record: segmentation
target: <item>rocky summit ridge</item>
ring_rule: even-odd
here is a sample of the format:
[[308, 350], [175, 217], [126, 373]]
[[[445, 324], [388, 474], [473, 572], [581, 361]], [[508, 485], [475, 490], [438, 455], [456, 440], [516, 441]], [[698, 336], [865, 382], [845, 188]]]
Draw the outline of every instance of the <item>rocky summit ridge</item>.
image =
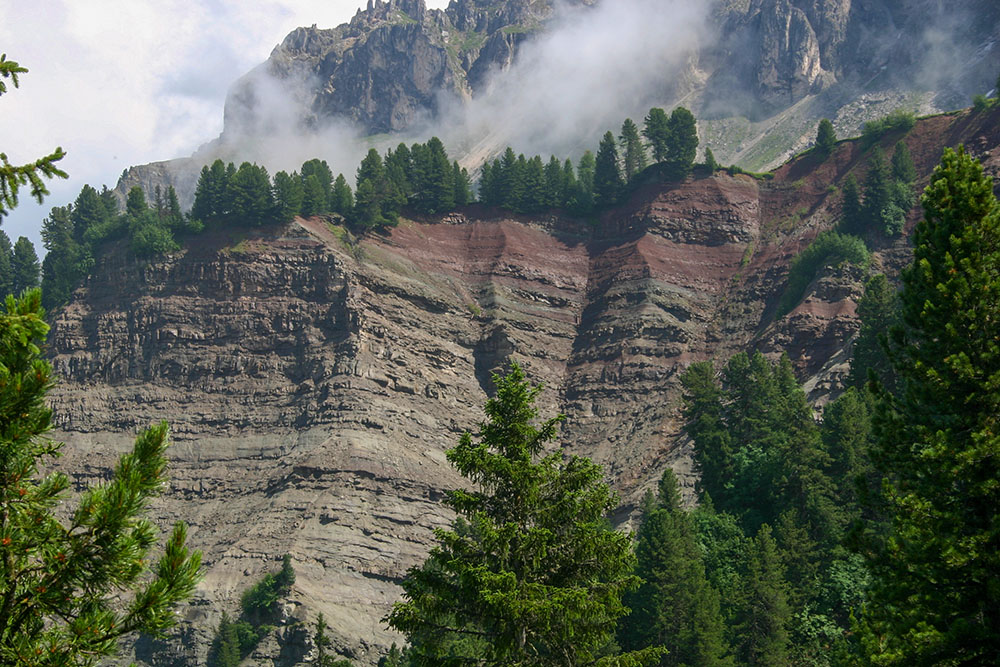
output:
[[[371, 666], [397, 637], [379, 622], [397, 596], [400, 577], [427, 554], [433, 530], [451, 519], [440, 503], [442, 490], [462, 483], [443, 456], [466, 429], [476, 430], [493, 371], [516, 359], [534, 381], [543, 381], [542, 414], [566, 413], [559, 445], [599, 462], [624, 502], [616, 519], [625, 524], [639, 498], [668, 465], [691, 487], [690, 453], [680, 433], [678, 375], [689, 363], [756, 348], [774, 356], [786, 350], [818, 403], [837, 390], [846, 368], [864, 274], [852, 266], [830, 267], [815, 277], [801, 303], [784, 318], [774, 316], [791, 258], [839, 216], [838, 184], [849, 172], [863, 176], [867, 157], [858, 142], [847, 141], [827, 159], [805, 153], [762, 180], [745, 174], [702, 173], [681, 183], [648, 183], [593, 223], [552, 213], [529, 218], [471, 205], [444, 218], [406, 219], [388, 235], [356, 238], [330, 220], [310, 217], [271, 230], [213, 230], [179, 252], [151, 261], [132, 260], [126, 251], [107, 253], [68, 305], [53, 313], [48, 353], [61, 382], [50, 395], [60, 438], [68, 443], [60, 465], [81, 486], [101, 481], [138, 429], [155, 420], [169, 419], [173, 430], [169, 491], [151, 509], [161, 526], [181, 518], [190, 524], [190, 542], [204, 551], [206, 576], [169, 641], [138, 638], [129, 656], [146, 665], [202, 665], [222, 611], [234, 610], [242, 593], [290, 553], [297, 577], [278, 628], [246, 663], [294, 665], [313, 651], [304, 622], [325, 614], [337, 653]], [[924, 184], [945, 145], [966, 144], [995, 178], [1000, 172], [1000, 111], [935, 116], [919, 122], [905, 137]], [[905, 239], [878, 246], [873, 267], [895, 275], [910, 255]], [[888, 151], [899, 136], [882, 140]]]

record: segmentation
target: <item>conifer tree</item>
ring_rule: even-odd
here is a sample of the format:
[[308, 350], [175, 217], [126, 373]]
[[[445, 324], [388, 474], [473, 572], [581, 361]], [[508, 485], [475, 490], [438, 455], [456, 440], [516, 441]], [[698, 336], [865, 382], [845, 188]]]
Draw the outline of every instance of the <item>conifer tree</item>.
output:
[[40, 270], [40, 265], [34, 246], [26, 236], [20, 236], [14, 246], [11, 259], [12, 294], [19, 295], [26, 290], [35, 288], [39, 286]]
[[697, 362], [690, 365], [680, 377], [683, 390], [684, 414], [687, 432], [695, 442], [695, 461], [698, 466], [699, 478], [698, 487], [703, 500], [706, 494], [714, 498], [725, 498], [727, 493], [726, 486], [735, 473], [731, 440], [727, 426], [723, 419], [722, 393], [715, 378], [715, 370], [711, 362]]
[[84, 184], [73, 206], [72, 214], [74, 239], [79, 243], [83, 243], [88, 230], [99, 228], [109, 222], [110, 215], [98, 193], [92, 186]]
[[751, 542], [747, 569], [739, 597], [737, 658], [741, 664], [765, 667], [790, 664], [788, 626], [791, 616], [787, 600], [787, 587], [783, 574], [783, 568], [777, 547], [771, 535], [771, 529], [765, 523]]
[[[48, 191], [43, 178], [67, 178], [67, 174], [56, 166], [56, 162], [65, 157], [65, 152], [58, 147], [50, 154], [25, 165], [14, 165], [9, 162], [6, 154], [0, 151], [0, 220], [10, 210], [17, 206], [20, 188], [28, 185], [31, 195], [40, 203]], [[0, 54], [0, 96], [8, 91], [6, 81], [8, 78], [16, 89], [19, 84], [19, 75], [29, 71], [16, 62], [6, 59], [6, 54]]]
[[662, 108], [651, 108], [644, 120], [643, 135], [649, 143], [654, 163], [662, 162], [667, 159], [672, 141], [669, 118]]
[[333, 182], [334, 178], [332, 171], [326, 161], [316, 158], [304, 162], [300, 169], [301, 178], [306, 181], [313, 175], [322, 194], [317, 193], [314, 209], [315, 213], [324, 213], [330, 211]]
[[672, 177], [678, 179], [686, 177], [690, 172], [695, 161], [697, 153], [698, 140], [696, 120], [693, 114], [687, 109], [683, 107], [677, 107], [672, 112], [668, 121], [669, 142], [664, 160]]
[[5, 313], [0, 316], [0, 514], [4, 518], [0, 542], [0, 662], [6, 665], [91, 665], [114, 653], [117, 637], [140, 630], [155, 634], [174, 624], [174, 607], [191, 593], [199, 576], [200, 553], [188, 554], [183, 523], [176, 524], [160, 559], [150, 567], [150, 551], [156, 543], [156, 528], [143, 515], [148, 502], [162, 490], [168, 432], [165, 422], [140, 433], [131, 452], [122, 456], [110, 481], [85, 491], [72, 511], [59, 510], [71, 480], [58, 471], [39, 477], [39, 466], [49, 467], [62, 446], [44, 437], [52, 422], [44, 396], [52, 384], [51, 369], [40, 353], [48, 327], [43, 320], [39, 290], [32, 290], [19, 299], [7, 296]]
[[354, 206], [354, 199], [352, 191], [343, 174], [339, 174], [334, 181], [331, 200], [331, 211], [346, 217], [352, 213]]
[[301, 214], [306, 217], [318, 215], [328, 212], [329, 208], [329, 197], [318, 175], [314, 173], [307, 176], [302, 175], [302, 195]]
[[13, 293], [13, 279], [11, 263], [13, 252], [13, 248], [7, 233], [0, 229], [0, 298], [5, 298], [7, 294]]
[[635, 177], [647, 167], [648, 163], [646, 149], [641, 140], [639, 130], [635, 123], [628, 117], [623, 123], [619, 139], [622, 151], [623, 177], [626, 183], [630, 183]]
[[595, 204], [599, 207], [610, 207], [617, 203], [624, 186], [620, 168], [616, 142], [613, 134], [609, 130], [602, 138], [595, 161], [594, 180], [593, 188]]
[[842, 192], [841, 226], [845, 233], [856, 235], [863, 235], [866, 227], [858, 182], [854, 174], [849, 174], [844, 182]]
[[596, 163], [593, 153], [587, 149], [581, 157], [578, 163], [576, 177], [576, 183], [570, 203], [570, 208], [576, 215], [587, 215], [592, 212], [594, 205], [594, 187]]
[[546, 186], [544, 168], [541, 157], [536, 155], [525, 163], [524, 196], [521, 210], [525, 212], [537, 212], [545, 209], [546, 197]]
[[460, 207], [465, 206], [470, 203], [472, 199], [470, 178], [467, 170], [459, 165], [458, 161], [454, 161], [452, 167], [453, 174], [452, 179], [454, 186], [453, 200], [455, 206]]
[[705, 153], [705, 165], [708, 169], [711, 174], [721, 168], [715, 157], [710, 147], [706, 146]]
[[824, 157], [829, 156], [835, 148], [837, 140], [836, 134], [831, 121], [825, 118], [820, 121], [818, 128], [816, 142], [816, 149]]
[[886, 236], [895, 236], [901, 232], [904, 220], [904, 212], [896, 205], [893, 195], [893, 182], [889, 166], [886, 162], [884, 153], [880, 147], [876, 146], [872, 150], [868, 165], [868, 172], [865, 180], [863, 214], [869, 228], [881, 230]]
[[413, 181], [414, 167], [411, 151], [402, 141], [394, 151], [388, 150], [384, 161], [388, 178], [393, 184], [407, 202], [414, 193]]
[[917, 178], [917, 172], [906, 143], [900, 139], [895, 145], [892, 160], [892, 175], [895, 180], [909, 185], [915, 182]]
[[[233, 222], [245, 226], [259, 226], [272, 223], [275, 216], [275, 206], [271, 186], [271, 180], [265, 167], [243, 161], [230, 183], [230, 217]], [[330, 200], [328, 194], [324, 200]]]
[[857, 305], [857, 314], [860, 320], [860, 328], [854, 344], [848, 383], [860, 390], [866, 386], [872, 372], [882, 388], [893, 393], [897, 392], [897, 378], [884, 345], [890, 329], [898, 324], [898, 298], [896, 292], [884, 274], [877, 274], [866, 282], [863, 295]]
[[680, 497], [673, 471], [667, 468], [660, 482], [657, 498], [650, 512], [644, 516], [639, 530], [636, 551], [637, 563], [636, 574], [644, 580], [639, 589], [625, 598], [632, 611], [623, 621], [620, 639], [624, 648], [635, 649], [661, 645], [669, 652], [659, 660], [661, 666], [688, 665], [719, 666], [733, 664], [727, 653], [718, 594], [707, 582], [701, 553], [690, 516], [680, 507]]
[[988, 664], [1000, 653], [1000, 588], [994, 585], [1000, 568], [1000, 533], [995, 522], [1000, 501], [1000, 438], [996, 422], [1000, 413], [1000, 344], [996, 336], [1000, 305], [1000, 207], [980, 164], [962, 150], [946, 150], [922, 198], [924, 217], [914, 232], [914, 262], [903, 274], [902, 326], [893, 333], [896, 370], [904, 380], [902, 396], [884, 407], [877, 421], [876, 465], [883, 476], [883, 498], [891, 519], [888, 539], [869, 546], [870, 562], [876, 577], [866, 617], [866, 647], [873, 661], [883, 664]]
[[149, 208], [143, 189], [139, 186], [134, 186], [128, 191], [126, 202], [126, 216], [131, 219], [138, 219], [144, 215]]
[[559, 208], [564, 206], [565, 186], [565, 178], [562, 164], [556, 156], [552, 155], [544, 170], [545, 184], [545, 207], [550, 208]]
[[567, 158], [563, 164], [563, 175], [562, 182], [563, 188], [562, 197], [563, 207], [571, 208], [579, 186], [571, 159]]
[[302, 181], [298, 173], [294, 172], [290, 175], [284, 171], [279, 171], [274, 175], [272, 190], [275, 203], [276, 217], [280, 222], [288, 222], [301, 213], [304, 196], [304, 191]]
[[657, 648], [620, 656], [601, 656], [609, 649], [617, 619], [626, 612], [620, 597], [639, 582], [631, 573], [634, 564], [630, 536], [609, 529], [605, 517], [617, 501], [602, 479], [601, 469], [588, 460], [576, 457], [565, 460], [561, 452], [543, 455], [544, 446], [555, 437], [559, 416], [536, 426], [534, 401], [541, 387], [531, 386], [515, 364], [506, 376], [493, 375], [497, 393], [487, 401], [479, 443], [468, 432], [446, 456], [459, 472], [473, 482], [474, 488], [447, 491], [446, 502], [461, 517], [452, 530], [437, 530], [437, 544], [423, 567], [411, 569], [403, 583], [404, 601], [397, 603], [386, 619], [390, 626], [409, 635], [418, 664], [549, 665], [651, 665], [661, 654]]

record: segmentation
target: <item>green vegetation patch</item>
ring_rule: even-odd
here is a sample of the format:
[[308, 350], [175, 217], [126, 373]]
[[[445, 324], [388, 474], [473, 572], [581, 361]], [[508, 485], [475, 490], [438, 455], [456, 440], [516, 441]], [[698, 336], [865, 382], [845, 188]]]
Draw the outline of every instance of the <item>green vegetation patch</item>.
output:
[[867, 266], [870, 260], [870, 254], [863, 240], [855, 236], [831, 231], [820, 233], [813, 242], [793, 260], [790, 268], [785, 291], [779, 303], [777, 311], [778, 317], [782, 317], [788, 313], [801, 301], [808, 286], [822, 267], [846, 261], [859, 266]]

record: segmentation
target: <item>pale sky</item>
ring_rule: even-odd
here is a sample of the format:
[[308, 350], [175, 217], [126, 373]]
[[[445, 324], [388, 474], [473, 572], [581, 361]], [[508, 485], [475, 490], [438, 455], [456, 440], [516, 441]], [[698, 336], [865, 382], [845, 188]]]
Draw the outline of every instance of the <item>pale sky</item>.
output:
[[[129, 166], [189, 155], [201, 144], [214, 138], [222, 131], [223, 109], [227, 89], [236, 79], [266, 59], [274, 47], [296, 26], [334, 27], [349, 20], [366, 0], [69, 0], [0, 0], [0, 51], [30, 70], [20, 78], [20, 87], [0, 96], [0, 148], [15, 165], [31, 161], [60, 145], [69, 154], [60, 164], [71, 178], [50, 182], [51, 194], [40, 207], [22, 190], [20, 206], [3, 218], [2, 227], [14, 242], [22, 234], [33, 240], [40, 256], [44, 253], [39, 236], [41, 221], [52, 207], [73, 201], [83, 184], [114, 186], [123, 170]], [[443, 8], [448, 0], [427, 0], [428, 7]]]

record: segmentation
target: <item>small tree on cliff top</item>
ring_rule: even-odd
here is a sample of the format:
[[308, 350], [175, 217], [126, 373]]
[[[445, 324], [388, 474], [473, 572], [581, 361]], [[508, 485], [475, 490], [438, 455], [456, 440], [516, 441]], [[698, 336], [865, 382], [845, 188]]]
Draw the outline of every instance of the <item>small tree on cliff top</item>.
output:
[[565, 460], [560, 451], [542, 457], [543, 446], [554, 438], [561, 415], [536, 426], [534, 400], [542, 387], [530, 385], [516, 364], [506, 376], [495, 375], [496, 397], [487, 400], [479, 443], [468, 432], [446, 455], [457, 470], [479, 488], [475, 491], [458, 489], [447, 492], [446, 502], [460, 517], [453, 530], [436, 530], [438, 543], [422, 568], [411, 569], [403, 583], [405, 600], [396, 604], [386, 619], [390, 626], [407, 634], [413, 646], [411, 661], [428, 665], [600, 665], [635, 666], [653, 663], [663, 651], [657, 648], [610, 656], [616, 621], [628, 611], [621, 602], [622, 594], [638, 585], [630, 535], [609, 529], [605, 518], [617, 500], [602, 479], [601, 469], [585, 457]]
[[68, 476], [57, 472], [38, 478], [38, 466], [59, 454], [60, 445], [43, 437], [51, 422], [51, 411], [45, 404], [45, 394], [52, 385], [50, 367], [39, 352], [48, 328], [42, 316], [39, 290], [32, 290], [19, 300], [8, 295], [5, 314], [0, 315], [0, 664], [26, 666], [88, 666], [113, 653], [118, 636], [137, 631], [156, 634], [173, 624], [175, 604], [189, 596], [199, 576], [200, 554], [186, 550], [184, 524], [176, 524], [163, 554], [150, 573], [149, 552], [156, 544], [156, 528], [143, 515], [150, 499], [162, 489], [168, 431], [164, 422], [140, 434], [132, 452], [122, 456], [111, 481], [85, 491], [66, 523], [54, 516], [69, 486]]

